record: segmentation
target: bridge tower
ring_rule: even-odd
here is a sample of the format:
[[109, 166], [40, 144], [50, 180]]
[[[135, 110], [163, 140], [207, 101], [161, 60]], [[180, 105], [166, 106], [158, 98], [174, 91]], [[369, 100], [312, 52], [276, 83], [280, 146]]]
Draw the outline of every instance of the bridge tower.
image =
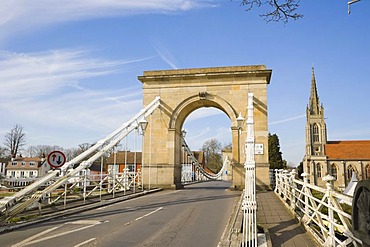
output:
[[232, 176], [233, 186], [240, 189], [244, 188], [244, 169], [245, 155], [244, 148], [246, 137], [246, 122], [240, 127], [236, 124], [239, 113], [246, 119], [248, 93], [253, 93], [254, 97], [253, 101], [255, 122], [256, 164], [256, 180], [257, 186], [269, 186], [268, 135], [267, 94], [267, 86], [270, 81], [272, 70], [266, 69], [266, 65], [254, 65], [252, 66], [242, 66], [184, 69], [149, 71], [144, 71], [143, 75], [137, 78], [143, 83], [143, 107], [147, 105], [158, 95], [161, 99], [161, 106], [148, 117], [149, 124], [145, 132], [143, 152], [143, 174], [144, 184], [148, 184], [149, 176], [153, 185], [164, 188], [181, 188], [181, 131], [185, 120], [190, 113], [202, 107], [213, 107], [222, 111], [229, 117], [232, 136]]

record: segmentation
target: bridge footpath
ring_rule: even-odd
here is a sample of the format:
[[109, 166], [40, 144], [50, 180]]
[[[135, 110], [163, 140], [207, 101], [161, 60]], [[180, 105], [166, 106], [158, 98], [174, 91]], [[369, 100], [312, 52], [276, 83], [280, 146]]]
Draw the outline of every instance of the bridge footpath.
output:
[[298, 222], [294, 216], [286, 207], [274, 191], [257, 190], [257, 201], [258, 205], [257, 216], [257, 223], [263, 227], [268, 230], [271, 241], [272, 246], [284, 246], [288, 247], [295, 246], [299, 247], [306, 246], [310, 247], [315, 246], [320, 246], [313, 238], [310, 234], [305, 231], [302, 226], [299, 225]]

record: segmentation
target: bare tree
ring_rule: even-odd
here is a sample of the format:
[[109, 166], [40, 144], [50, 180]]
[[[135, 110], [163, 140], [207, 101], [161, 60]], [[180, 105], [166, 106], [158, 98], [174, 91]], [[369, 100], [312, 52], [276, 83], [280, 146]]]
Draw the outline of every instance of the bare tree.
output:
[[78, 145], [78, 146], [80, 153], [82, 153], [87, 150], [92, 146], [95, 144], [86, 143], [82, 143]]
[[[272, 21], [277, 22], [282, 21], [286, 23], [290, 20], [297, 20], [303, 18], [303, 14], [299, 13], [298, 10], [300, 4], [300, 0], [242, 0], [241, 3], [244, 6], [246, 6], [246, 11], [249, 11], [256, 7], [262, 7], [268, 5], [267, 10], [264, 14], [260, 14], [260, 17], [262, 17], [268, 22]], [[362, 0], [352, 0], [347, 3], [348, 5], [348, 15], [351, 11], [349, 6]]]
[[0, 158], [5, 158], [6, 156], [7, 148], [3, 147], [0, 146]]
[[43, 155], [47, 156], [50, 152], [57, 150], [62, 151], [65, 149], [61, 147], [56, 145], [50, 146], [52, 145], [37, 145], [35, 146], [29, 146], [26, 151], [28, 156], [31, 157], [42, 157]]
[[218, 172], [221, 169], [222, 165], [222, 156], [221, 151], [222, 153], [222, 146], [220, 142], [216, 139], [212, 139], [205, 141], [205, 142], [202, 147], [202, 151], [204, 152], [205, 162], [207, 167], [214, 172]]
[[11, 157], [15, 157], [19, 150], [26, 144], [25, 137], [25, 133], [23, 132], [23, 128], [21, 125], [17, 124], [16, 124], [12, 130], [5, 135], [5, 139], [4, 144], [7, 148], [11, 156]]
[[55, 150], [61, 151], [66, 155], [67, 161], [71, 160], [91, 147], [94, 144], [85, 143], [81, 143], [83, 144], [79, 144], [77, 148], [64, 148], [60, 146], [56, 145], [35, 145], [29, 146], [26, 150], [27, 155], [30, 157], [41, 157], [44, 155], [46, 156], [53, 151], [57, 151]]
[[304, 17], [302, 13], [296, 12], [299, 6], [300, 0], [281, 0], [283, 1], [275, 0], [242, 0], [242, 6], [246, 6], [246, 10], [249, 11], [256, 7], [261, 7], [267, 5], [269, 6], [267, 11], [263, 14], [259, 15], [264, 18], [268, 22], [273, 21], [277, 22], [282, 21], [286, 23], [290, 20], [296, 20]]

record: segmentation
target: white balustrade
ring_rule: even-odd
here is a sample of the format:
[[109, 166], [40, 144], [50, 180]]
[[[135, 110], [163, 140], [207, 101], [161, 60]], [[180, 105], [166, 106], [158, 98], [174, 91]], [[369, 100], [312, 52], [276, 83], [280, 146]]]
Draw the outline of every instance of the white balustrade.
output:
[[[287, 207], [291, 210], [308, 231], [312, 233], [315, 238], [324, 246], [361, 246], [361, 241], [354, 236], [351, 231], [351, 213], [347, 211], [350, 210], [348, 203], [352, 201], [352, 197], [338, 192], [333, 189], [332, 182], [336, 179], [330, 175], [324, 176], [322, 180], [326, 181], [326, 188], [322, 188], [308, 183], [308, 174], [302, 173], [303, 180], [297, 179], [295, 170], [290, 171], [284, 170], [275, 170], [276, 174], [276, 180], [275, 191], [284, 202]], [[342, 207], [347, 207], [346, 212]], [[342, 202], [348, 202], [345, 204]]]

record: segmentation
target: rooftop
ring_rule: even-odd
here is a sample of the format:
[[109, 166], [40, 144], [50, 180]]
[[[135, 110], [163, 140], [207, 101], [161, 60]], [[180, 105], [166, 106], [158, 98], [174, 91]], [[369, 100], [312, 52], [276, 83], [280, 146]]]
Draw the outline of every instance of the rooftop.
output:
[[326, 152], [327, 157], [328, 155], [328, 159], [337, 160], [357, 160], [370, 159], [370, 140], [354, 140], [350, 141], [328, 141], [328, 142], [325, 146]]

